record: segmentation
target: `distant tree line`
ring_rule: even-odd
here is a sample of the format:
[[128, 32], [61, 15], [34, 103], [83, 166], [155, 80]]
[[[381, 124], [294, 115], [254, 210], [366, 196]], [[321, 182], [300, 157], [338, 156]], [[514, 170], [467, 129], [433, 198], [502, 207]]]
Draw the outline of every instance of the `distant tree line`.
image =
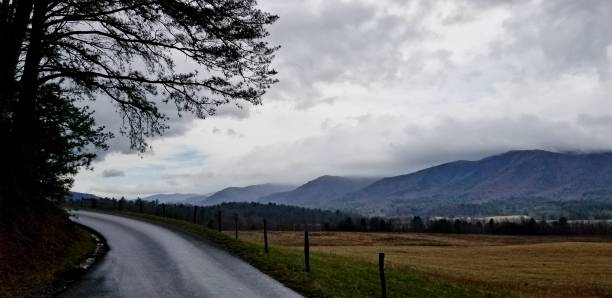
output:
[[185, 204], [162, 204], [155, 201], [148, 201], [140, 199], [134, 200], [107, 198], [96, 199], [70, 200], [66, 203], [72, 207], [91, 208], [99, 210], [116, 211], [125, 211], [150, 214], [189, 221], [212, 228], [217, 229], [219, 222], [219, 214], [221, 218], [221, 225], [227, 229], [233, 229], [235, 217], [238, 219], [239, 228], [243, 230], [263, 229], [263, 219], [267, 220], [269, 228], [273, 230], [286, 230], [303, 229], [305, 223], [316, 230], [337, 230], [344, 227], [349, 231], [346, 221], [351, 222], [359, 216], [343, 212], [314, 209], [283, 205], [279, 205], [272, 203], [265, 204], [259, 203], [225, 203], [213, 206], [196, 206]]
[[605, 235], [612, 234], [612, 227], [607, 221], [569, 221], [564, 217], [554, 220], [521, 219], [516, 221], [487, 219], [473, 220], [441, 218], [423, 218], [416, 216], [409, 218], [394, 218], [368, 217], [344, 212], [305, 208], [271, 203], [225, 203], [213, 206], [194, 206], [186, 204], [162, 204], [155, 201], [116, 199], [112, 198], [84, 199], [70, 199], [67, 206], [112, 211], [125, 211], [157, 215], [194, 222], [214, 229], [218, 228], [220, 215], [222, 226], [227, 229], [234, 228], [234, 219], [238, 220], [239, 228], [243, 230], [263, 229], [263, 219], [267, 220], [269, 228], [273, 230], [300, 230], [304, 228], [304, 224], [308, 224], [311, 229], [329, 231], [382, 232], [409, 232], [473, 234], [524, 235]]

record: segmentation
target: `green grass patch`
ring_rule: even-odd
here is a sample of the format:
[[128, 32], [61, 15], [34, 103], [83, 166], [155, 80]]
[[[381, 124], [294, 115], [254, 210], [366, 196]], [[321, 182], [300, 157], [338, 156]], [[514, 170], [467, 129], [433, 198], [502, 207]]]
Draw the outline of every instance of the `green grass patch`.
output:
[[[269, 255], [264, 253], [263, 243], [259, 245], [251, 242], [240, 241], [211, 229], [184, 221], [145, 214], [121, 212], [123, 215], [173, 227], [205, 238], [217, 244], [234, 255], [238, 256], [292, 289], [306, 296], [313, 297], [379, 297], [381, 293], [378, 266], [372, 263], [347, 257], [323, 253], [311, 253], [311, 272], [307, 273], [303, 271], [304, 265], [303, 254], [300, 249], [287, 247], [270, 247]], [[387, 293], [389, 297], [475, 297], [490, 296], [484, 290], [471, 286], [458, 285], [433, 279], [416, 272], [399, 268], [387, 268], [385, 272], [387, 285]]]

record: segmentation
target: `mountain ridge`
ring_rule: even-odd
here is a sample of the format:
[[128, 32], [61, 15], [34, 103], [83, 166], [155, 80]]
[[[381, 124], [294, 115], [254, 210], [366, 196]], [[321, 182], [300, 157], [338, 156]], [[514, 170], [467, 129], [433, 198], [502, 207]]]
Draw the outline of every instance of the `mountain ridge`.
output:
[[275, 193], [287, 191], [295, 189], [295, 185], [282, 184], [266, 183], [264, 184], [259, 184], [240, 187], [228, 187], [216, 192], [204, 199], [196, 202], [194, 201], [195, 204], [209, 206], [223, 203], [236, 202], [253, 202], [257, 201], [261, 198], [269, 195]]
[[330, 203], [348, 193], [362, 188], [379, 179], [375, 177], [351, 177], [324, 175], [311, 180], [291, 191], [272, 194], [262, 198], [258, 201], [265, 203], [272, 203], [285, 204], [303, 207], [314, 208], [335, 208]]
[[158, 194], [144, 199], [181, 196], [181, 200], [172, 200], [172, 202], [199, 205], [214, 205], [226, 202], [248, 202], [275, 203], [310, 208], [337, 209], [369, 215], [394, 216], [422, 215], [429, 216], [476, 216], [518, 214], [542, 214], [561, 206], [579, 206], [584, 203], [594, 206], [602, 202], [612, 202], [612, 151], [589, 152], [554, 152], [537, 150], [514, 150], [489, 156], [476, 160], [460, 160], [444, 163], [407, 174], [383, 178], [363, 177], [350, 177], [326, 175], [315, 178], [297, 187], [270, 183], [239, 187], [228, 187], [210, 195], [184, 194]]
[[[384, 178], [358, 192], [343, 197], [341, 203], [366, 213], [376, 213], [377, 208], [383, 214], [417, 213], [428, 214], [435, 214], [435, 209], [444, 209], [444, 205], [471, 204], [476, 205], [489, 203], [493, 201], [515, 198], [529, 198], [562, 201], [581, 199], [586, 198], [588, 193], [597, 192], [612, 193], [612, 152], [586, 153], [561, 153], [542, 150], [514, 150], [473, 161], [460, 161], [445, 163], [408, 174]], [[372, 205], [373, 201], [384, 202]]]
[[198, 196], [198, 194], [192, 193], [163, 193], [161, 194], [156, 194], [144, 197], [143, 200], [148, 201], [157, 201], [160, 203], [183, 203], [185, 200], [195, 196]]

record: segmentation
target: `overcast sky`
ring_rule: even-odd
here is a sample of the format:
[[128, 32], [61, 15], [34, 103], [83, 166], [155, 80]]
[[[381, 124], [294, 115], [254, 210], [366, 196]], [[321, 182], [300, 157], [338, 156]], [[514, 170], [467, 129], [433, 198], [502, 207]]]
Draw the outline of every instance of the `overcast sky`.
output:
[[[542, 149], [558, 151], [612, 150], [612, 1], [585, 1], [565, 0], [543, 1], [504, 1], [484, 0], [462, 1], [404, 1], [260, 0], [260, 7], [281, 17], [270, 29], [270, 42], [282, 45], [274, 64], [281, 80], [264, 97], [263, 106], [223, 107], [217, 116], [203, 120], [187, 117], [171, 121], [172, 129], [167, 136], [150, 141], [154, 149], [142, 156], [128, 151], [125, 139], [116, 139], [110, 152], [94, 163], [95, 171], [83, 171], [77, 175], [74, 190], [102, 195], [125, 195], [130, 197], [155, 193], [208, 193], [226, 187], [272, 182], [300, 184], [321, 175], [391, 176], [458, 159], [475, 159], [513, 149]], [[98, 120], [111, 128], [117, 122], [112, 110], [99, 105]]]

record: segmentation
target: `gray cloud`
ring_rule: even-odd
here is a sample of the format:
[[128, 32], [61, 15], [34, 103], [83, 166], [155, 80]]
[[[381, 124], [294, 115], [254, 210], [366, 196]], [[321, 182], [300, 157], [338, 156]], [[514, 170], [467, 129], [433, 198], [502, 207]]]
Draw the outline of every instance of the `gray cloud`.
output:
[[217, 127], [215, 127], [212, 129], [212, 133], [217, 135], [222, 134], [232, 137], [244, 137], [244, 134], [240, 133], [238, 133], [235, 129], [231, 128], [229, 128], [224, 131], [221, 129]]
[[[106, 130], [112, 132], [115, 137], [108, 141], [109, 151], [97, 151], [97, 160], [103, 160], [110, 152], [117, 152], [125, 154], [136, 154], [138, 153], [130, 148], [130, 140], [124, 135], [120, 133], [123, 124], [123, 120], [120, 115], [115, 105], [107, 98], [101, 97], [93, 102], [82, 102], [89, 105], [94, 112], [94, 116], [96, 120], [96, 124], [104, 126]], [[166, 122], [169, 127], [162, 136], [156, 136], [151, 140], [167, 137], [173, 137], [180, 136], [189, 130], [195, 117], [188, 113], [178, 114], [175, 107], [170, 104], [159, 103], [158, 107], [163, 114], [169, 117], [168, 121]]]
[[299, 102], [296, 106], [297, 111], [298, 110], [305, 110], [309, 109], [318, 105], [324, 104], [333, 105], [334, 101], [337, 100], [337, 97], [325, 97], [327, 98], [315, 99], [304, 99]]
[[102, 172], [102, 177], [107, 178], [116, 177], [125, 176], [125, 174], [123, 171], [114, 169], [107, 169]]
[[362, 84], [369, 84], [389, 80], [393, 80], [398, 70], [404, 68], [400, 44], [406, 41], [416, 42], [428, 36], [419, 23], [428, 15], [426, 2], [420, 2], [419, 7], [410, 13], [411, 18], [402, 17], [370, 4], [358, 2], [321, 1], [316, 9], [306, 9], [302, 6], [290, 1], [274, 1], [263, 4], [282, 17], [271, 29], [271, 38], [282, 46], [275, 64], [280, 71], [280, 84], [272, 90], [268, 99], [279, 99], [301, 101], [318, 101], [322, 95], [317, 85], [322, 83], [326, 84], [342, 81], [350, 81]]
[[505, 27], [510, 33], [512, 37], [507, 45], [500, 47], [498, 55], [513, 56], [517, 53], [524, 55], [526, 59], [523, 66], [528, 69], [532, 67], [533, 74], [552, 76], [570, 72], [594, 70], [603, 78], [607, 78], [610, 70], [610, 65], [607, 50], [612, 41], [612, 36], [609, 32], [612, 22], [610, 15], [612, 11], [612, 2], [604, 0], [581, 1], [563, 0], [556, 1], [542, 1], [539, 5], [535, 5], [531, 2], [527, 2], [520, 8], [524, 13], [513, 14], [505, 23]]
[[249, 102], [245, 105], [227, 104], [222, 105], [217, 108], [215, 113], [215, 117], [224, 117], [231, 118], [239, 120], [246, 119], [250, 116], [250, 106]]
[[512, 150], [533, 149], [541, 149], [555, 151], [596, 151], [602, 148], [612, 148], [612, 143], [603, 136], [584, 131], [570, 122], [546, 120], [534, 115], [522, 115], [517, 117], [481, 118], [466, 120], [447, 118], [434, 127], [428, 128], [414, 126], [405, 128], [406, 135], [404, 140], [398, 139], [390, 149], [391, 159], [408, 168], [417, 169], [454, 160], [463, 159], [472, 160]]
[[[307, 9], [291, 1], [278, 1], [264, 2], [264, 6], [281, 15], [281, 19], [271, 28], [273, 41], [283, 45], [276, 62], [281, 81], [266, 100], [280, 99], [297, 101], [297, 109], [308, 108], [328, 97], [322, 94], [320, 86], [337, 82], [349, 82], [363, 85], [386, 84], [407, 79], [428, 80], [435, 83], [448, 78], [448, 70], [454, 66], [449, 58], [452, 48], [432, 50], [420, 47], [423, 42], [437, 39], [436, 34], [427, 22], [429, 18], [440, 15], [442, 25], [450, 28], [474, 21], [491, 11], [502, 8], [511, 12], [501, 27], [508, 36], [490, 44], [489, 58], [495, 56], [499, 67], [507, 67], [513, 79], [527, 79], [526, 72], [530, 75], [556, 77], [568, 72], [596, 70], [602, 77], [607, 76], [610, 67], [607, 49], [612, 39], [608, 29], [612, 26], [612, 2], [603, 0], [585, 2], [568, 0], [535, 2], [531, 1], [455, 1], [456, 8], [442, 15], [435, 8], [449, 2], [445, 1], [393, 1], [395, 6], [386, 10], [372, 3], [327, 1], [319, 2], [316, 9]], [[467, 80], [475, 74], [491, 76], [492, 70], [482, 71], [488, 61], [484, 60], [482, 65], [470, 65], [471, 70], [461, 78]], [[429, 76], [422, 72], [428, 61], [441, 63], [444, 67], [442, 72]], [[405, 53], [405, 45], [413, 49], [411, 53]]]
[[472, 160], [511, 150], [530, 149], [542, 149], [556, 151], [595, 151], [604, 148], [612, 148], [612, 141], [605, 137], [588, 133], [569, 122], [545, 120], [533, 115], [523, 115], [518, 117], [486, 118], [478, 118], [467, 120], [450, 118], [442, 119], [433, 127], [424, 126], [417, 123], [402, 127], [393, 127], [393, 123], [398, 123], [398, 118], [378, 117], [372, 116], [370, 121], [377, 123], [386, 123], [390, 126], [374, 128], [365, 121], [355, 126], [337, 126], [324, 136], [310, 137], [298, 142], [256, 148], [231, 166], [233, 179], [252, 181], [256, 178], [266, 177], [269, 181], [302, 182], [310, 178], [326, 174], [351, 175], [377, 175], [384, 176], [404, 174], [434, 165], [460, 159]]
[[612, 126], [612, 115], [601, 115], [583, 114], [579, 114], [577, 118], [577, 124], [584, 126], [588, 126], [590, 127], [594, 126], [599, 127], [608, 127]]

